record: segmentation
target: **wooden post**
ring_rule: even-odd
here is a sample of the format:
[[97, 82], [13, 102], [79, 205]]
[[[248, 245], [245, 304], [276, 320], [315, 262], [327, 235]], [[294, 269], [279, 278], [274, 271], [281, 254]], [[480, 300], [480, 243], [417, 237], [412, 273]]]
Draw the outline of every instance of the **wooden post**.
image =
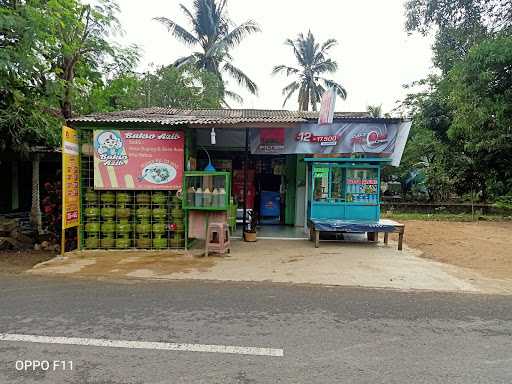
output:
[[245, 130], [245, 147], [244, 170], [244, 174], [243, 197], [243, 219], [242, 238], [245, 242], [246, 221], [247, 209], [247, 192], [248, 187], [247, 184], [248, 170], [249, 148], [249, 130], [247, 127]]
[[320, 238], [319, 240], [320, 233], [321, 232], [315, 229], [314, 231], [315, 233], [315, 248], [319, 248], [319, 244]]
[[386, 232], [384, 234], [384, 244], [387, 245], [388, 245], [389, 238], [389, 234], [390, 233]]
[[403, 247], [403, 243], [404, 231], [405, 229], [403, 225], [400, 229], [398, 243], [398, 250], [402, 251]]

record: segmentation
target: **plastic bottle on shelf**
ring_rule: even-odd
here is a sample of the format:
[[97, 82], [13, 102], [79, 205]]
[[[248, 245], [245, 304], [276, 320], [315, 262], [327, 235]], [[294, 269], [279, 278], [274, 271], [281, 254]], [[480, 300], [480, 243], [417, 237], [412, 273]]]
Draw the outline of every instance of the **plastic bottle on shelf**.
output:
[[219, 193], [218, 194], [218, 206], [221, 207], [225, 207], [226, 196], [226, 192], [224, 188], [222, 188], [222, 187], [218, 189]]
[[211, 207], [212, 205], [212, 193], [209, 188], [205, 188], [205, 189], [203, 192], [203, 206], [207, 207]]
[[195, 194], [196, 192], [193, 186], [192, 186], [188, 188], [187, 193], [187, 201], [189, 206], [194, 206], [195, 204]]
[[203, 206], [203, 192], [201, 188], [202, 187], [198, 187], [196, 191], [195, 192], [195, 204], [193, 204], [197, 207], [199, 207]]
[[220, 206], [219, 197], [219, 190], [218, 188], [214, 188], [212, 194], [212, 199], [211, 203], [212, 207], [218, 207]]

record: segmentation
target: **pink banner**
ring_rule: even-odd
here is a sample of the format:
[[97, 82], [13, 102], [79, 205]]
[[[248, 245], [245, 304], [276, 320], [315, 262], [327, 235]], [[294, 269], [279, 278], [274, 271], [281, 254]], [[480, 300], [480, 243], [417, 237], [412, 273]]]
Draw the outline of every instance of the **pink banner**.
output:
[[183, 132], [179, 131], [118, 130], [94, 130], [94, 183], [95, 189], [112, 190], [176, 190], [182, 188], [184, 164], [184, 150], [185, 140]]

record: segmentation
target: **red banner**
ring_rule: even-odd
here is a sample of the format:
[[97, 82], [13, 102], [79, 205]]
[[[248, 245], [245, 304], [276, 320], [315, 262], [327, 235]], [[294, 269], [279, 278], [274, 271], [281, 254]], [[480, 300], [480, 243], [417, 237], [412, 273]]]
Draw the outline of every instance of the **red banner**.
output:
[[183, 132], [179, 131], [116, 130], [94, 130], [94, 183], [95, 189], [112, 190], [176, 190], [182, 188], [184, 164], [184, 150], [185, 140]]

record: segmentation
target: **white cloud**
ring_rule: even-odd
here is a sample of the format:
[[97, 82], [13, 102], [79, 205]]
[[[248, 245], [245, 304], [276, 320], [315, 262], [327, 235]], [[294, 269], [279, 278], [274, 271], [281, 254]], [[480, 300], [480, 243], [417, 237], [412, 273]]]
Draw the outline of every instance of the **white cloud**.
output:
[[[293, 54], [283, 43], [286, 38], [293, 38], [300, 32], [312, 31], [319, 40], [334, 38], [338, 40], [338, 46], [332, 50], [332, 58], [337, 60], [340, 68], [333, 78], [345, 86], [349, 95], [346, 101], [338, 99], [337, 110], [348, 111], [364, 111], [368, 104], [382, 104], [385, 111], [392, 110], [396, 101], [404, 96], [402, 85], [422, 78], [432, 71], [431, 60], [431, 40], [418, 35], [408, 36], [405, 31], [404, 0], [260, 0], [256, 1], [242, 0], [230, 0], [228, 4], [230, 16], [237, 24], [251, 18], [259, 23], [263, 32], [249, 37], [233, 53], [236, 65], [242, 68], [258, 85], [261, 91], [258, 98], [237, 89], [245, 98], [243, 108], [258, 108], [281, 109], [283, 100], [281, 89], [291, 81], [283, 76], [271, 76], [272, 67], [277, 64], [293, 64]], [[131, 0], [118, 0], [122, 10], [120, 20], [126, 32], [123, 42], [138, 44], [144, 51], [140, 71], [147, 69], [150, 63], [166, 66], [192, 49], [176, 41], [162, 25], [151, 18], [163, 15], [186, 25], [186, 20], [179, 8], [180, 1], [158, 0], [147, 0], [143, 3]], [[296, 109], [296, 103], [288, 103], [287, 109]], [[182, 0], [186, 6], [191, 6], [192, 0]]]

